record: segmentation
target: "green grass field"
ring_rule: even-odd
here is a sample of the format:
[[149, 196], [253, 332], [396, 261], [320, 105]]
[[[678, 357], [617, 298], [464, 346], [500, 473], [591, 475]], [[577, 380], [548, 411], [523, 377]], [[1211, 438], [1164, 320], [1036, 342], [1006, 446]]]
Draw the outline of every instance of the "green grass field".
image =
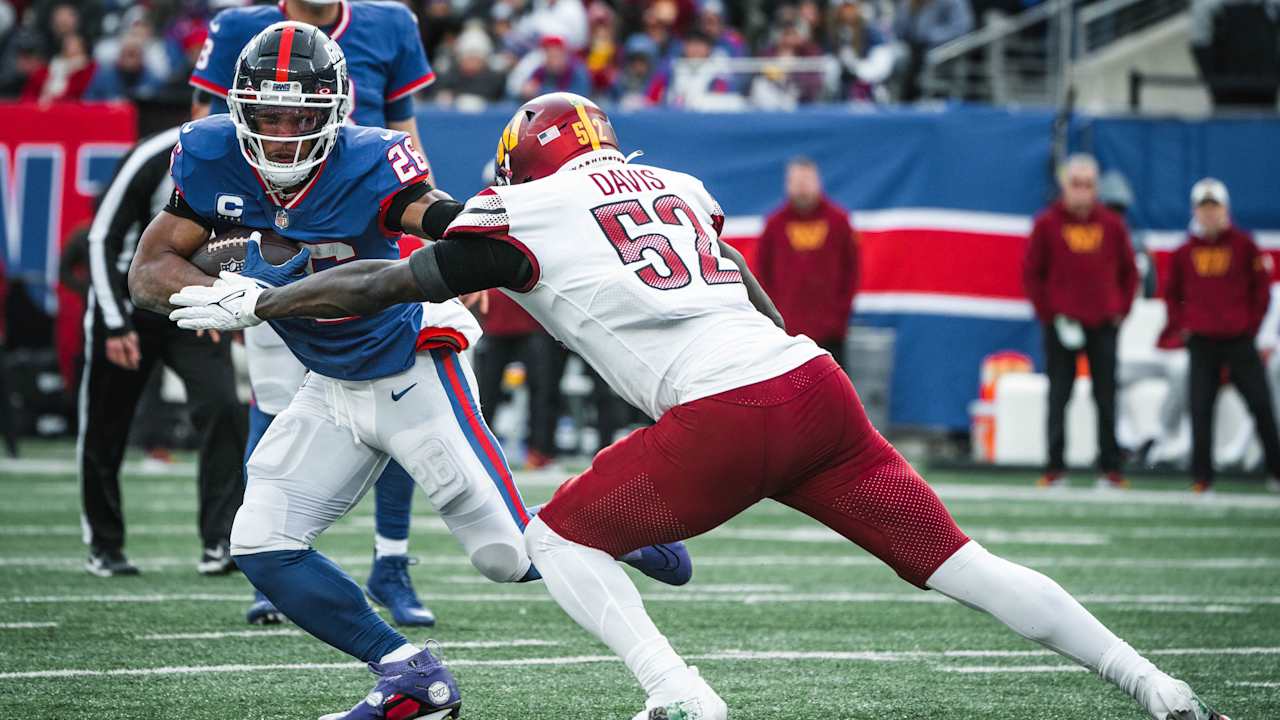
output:
[[[144, 570], [138, 578], [98, 579], [83, 572], [77, 489], [69, 445], [33, 445], [22, 464], [0, 464], [0, 718], [240, 720], [254, 718], [308, 718], [352, 706], [373, 686], [361, 665], [290, 627], [251, 628], [242, 622], [250, 588], [242, 576], [205, 579], [195, 574], [194, 489], [188, 466], [171, 475], [128, 474], [124, 484], [130, 555]], [[764, 503], [720, 530], [690, 542], [697, 566], [692, 584], [675, 590], [637, 579], [655, 621], [721, 692], [739, 720], [802, 720], [903, 718], [1016, 720], [1080, 718], [1138, 720], [1146, 715], [1118, 691], [979, 614], [908, 586], [869, 556], [785, 507]], [[1192, 499], [1177, 480], [1139, 482], [1139, 490], [1120, 495], [1094, 493], [1090, 478], [1076, 477], [1077, 489], [1044, 493], [1030, 488], [1031, 477], [927, 474], [967, 531], [994, 551], [1048, 573], [1076, 595], [1110, 627], [1235, 720], [1280, 719], [1280, 498], [1250, 487], [1222, 488], [1214, 499]], [[467, 720], [631, 718], [643, 697], [622, 665], [561, 614], [540, 585], [500, 587], [477, 575], [419, 495], [412, 546], [415, 583], [440, 620], [433, 632], [461, 683]], [[370, 566], [372, 502], [368, 500], [320, 539], [322, 549], [362, 581]], [[565, 473], [519, 475], [528, 502], [545, 501]]]

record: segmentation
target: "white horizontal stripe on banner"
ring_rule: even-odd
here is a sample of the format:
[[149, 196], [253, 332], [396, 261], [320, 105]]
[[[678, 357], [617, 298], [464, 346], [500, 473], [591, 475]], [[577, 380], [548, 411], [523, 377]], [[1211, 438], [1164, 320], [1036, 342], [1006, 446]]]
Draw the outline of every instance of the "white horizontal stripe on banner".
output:
[[1015, 236], [1028, 236], [1032, 226], [1032, 218], [1020, 215], [934, 208], [898, 208], [881, 210], [862, 210], [852, 213], [853, 223], [858, 230], [871, 231], [918, 229], [980, 233]]
[[918, 314], [1012, 320], [1030, 320], [1035, 316], [1030, 302], [1024, 299], [1005, 299], [933, 293], [896, 293], [864, 292], [856, 296], [855, 305], [857, 313], [903, 314]]

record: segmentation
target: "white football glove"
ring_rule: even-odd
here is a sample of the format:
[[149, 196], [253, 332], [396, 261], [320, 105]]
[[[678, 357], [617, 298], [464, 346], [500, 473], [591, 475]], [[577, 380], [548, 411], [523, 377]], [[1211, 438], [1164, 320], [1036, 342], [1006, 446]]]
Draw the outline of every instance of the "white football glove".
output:
[[189, 285], [169, 298], [170, 303], [178, 307], [168, 317], [182, 328], [192, 330], [211, 330], [228, 331], [255, 326], [263, 322], [253, 312], [258, 298], [263, 289], [255, 280], [233, 273], [223, 271], [213, 286]]

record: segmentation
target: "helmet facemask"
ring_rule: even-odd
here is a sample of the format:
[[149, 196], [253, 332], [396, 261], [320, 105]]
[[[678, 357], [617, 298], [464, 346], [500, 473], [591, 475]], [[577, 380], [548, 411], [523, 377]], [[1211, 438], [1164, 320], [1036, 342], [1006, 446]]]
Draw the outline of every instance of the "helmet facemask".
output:
[[327, 158], [335, 146], [340, 129], [346, 121], [351, 102], [345, 58], [336, 43], [329, 41], [327, 47], [337, 75], [336, 89], [323, 85], [310, 92], [304, 92], [302, 82], [287, 80], [259, 80], [255, 89], [253, 78], [237, 77], [234, 87], [228, 92], [227, 101], [242, 153], [249, 165], [257, 170], [273, 195], [283, 194], [303, 183]]

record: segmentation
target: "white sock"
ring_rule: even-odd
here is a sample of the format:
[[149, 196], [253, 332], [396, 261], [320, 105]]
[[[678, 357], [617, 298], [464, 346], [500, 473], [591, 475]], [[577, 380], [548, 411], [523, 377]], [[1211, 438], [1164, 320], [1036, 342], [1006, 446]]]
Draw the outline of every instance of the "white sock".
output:
[[[927, 582], [928, 586], [970, 607], [987, 612], [1022, 636], [1045, 646], [1094, 671], [1100, 671], [1104, 656], [1122, 642], [1054, 581], [1038, 572], [992, 555], [976, 542], [970, 541], [939, 567]], [[1117, 682], [1114, 674], [1103, 676], [1110, 681]]]
[[558, 535], [539, 518], [535, 517], [524, 532], [530, 557], [543, 576], [544, 582], [553, 598], [577, 623], [612, 649], [627, 665], [650, 698], [673, 699], [681, 696], [692, 682], [692, 673], [647, 615], [637, 589], [615, 560], [605, 552], [571, 542]]
[[379, 662], [382, 664], [393, 662], [400, 662], [406, 660], [419, 653], [421, 649], [411, 644], [407, 643], [390, 653], [382, 657]]
[[395, 540], [387, 538], [375, 533], [375, 557], [380, 558], [388, 556], [403, 556], [408, 554], [409, 541], [408, 538], [401, 540]]

